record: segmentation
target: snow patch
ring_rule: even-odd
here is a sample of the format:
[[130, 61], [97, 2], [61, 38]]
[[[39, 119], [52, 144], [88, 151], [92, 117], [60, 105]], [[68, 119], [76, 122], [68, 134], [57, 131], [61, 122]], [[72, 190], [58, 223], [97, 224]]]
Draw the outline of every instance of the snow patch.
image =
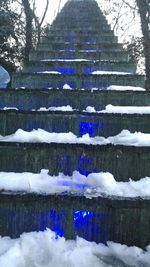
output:
[[99, 113], [111, 113], [126, 114], [150, 114], [150, 106], [114, 106], [110, 104], [105, 107], [105, 110], [99, 111]]
[[140, 267], [138, 266], [148, 267], [150, 262], [150, 246], [147, 247], [145, 251], [137, 247], [130, 247], [112, 242], [108, 242], [106, 246], [102, 244], [97, 244], [94, 242], [89, 242], [79, 237], [75, 240], [66, 240], [62, 237], [57, 239], [55, 237], [55, 233], [48, 229], [43, 232], [37, 232], [25, 233], [21, 235], [19, 239], [11, 239], [8, 237], [0, 237], [0, 267], [35, 267], [33, 266], [41, 267], [86, 267], [123, 267], [121, 266]]
[[57, 107], [50, 107], [48, 108], [42, 107], [39, 109], [37, 110], [40, 111], [57, 111], [68, 112], [72, 112], [73, 110], [73, 108], [69, 105], [65, 106]]
[[146, 89], [140, 87], [126, 86], [110, 85], [112, 86], [107, 87], [107, 90], [111, 90], [126, 91], [146, 91]]
[[71, 90], [73, 89], [69, 86], [71, 85], [65, 84], [64, 84], [63, 89], [67, 90]]
[[30, 193], [34, 193], [47, 195], [50, 194], [60, 194], [66, 192], [69, 194], [78, 194], [83, 195], [88, 198], [103, 196], [117, 198], [115, 197], [128, 198], [134, 198], [138, 197], [145, 198], [150, 198], [150, 177], [146, 177], [141, 179], [137, 181], [133, 181], [131, 178], [128, 182], [117, 182], [114, 177], [111, 173], [92, 173], [87, 176], [82, 175], [76, 171], [73, 172], [72, 176], [66, 176], [60, 172], [58, 176], [49, 176], [48, 171], [43, 169], [41, 172], [36, 174], [27, 172], [23, 173], [4, 172], [0, 172], [0, 191], [3, 191], [11, 193], [23, 193], [21, 192]]
[[50, 62], [50, 61], [54, 62], [52, 61], [65, 62], [83, 62], [87, 61], [85, 62], [89, 61], [88, 62], [92, 60], [84, 59], [46, 59], [42, 60], [39, 60], [43, 62], [44, 61]]
[[42, 129], [35, 130], [35, 129], [29, 132], [25, 131], [21, 129], [18, 129], [15, 133], [7, 136], [4, 136], [0, 135], [0, 141], [3, 142], [15, 142], [26, 143], [24, 142], [33, 143], [61, 143], [76, 144], [97, 145], [102, 145], [111, 144], [115, 145], [134, 146], [138, 147], [143, 146], [150, 146], [150, 134], [143, 133], [139, 132], [131, 133], [127, 130], [122, 130], [119, 134], [115, 136], [111, 136], [107, 138], [101, 137], [102, 136], [90, 137], [88, 133], [82, 136], [83, 137], [78, 137], [71, 132], [65, 133], [50, 133]]
[[109, 71], [95, 71], [91, 72], [91, 74], [96, 75], [134, 75], [132, 73], [124, 72]]
[[42, 74], [61, 74], [61, 72], [55, 71], [39, 71], [41, 72], [37, 72], [35, 73]]
[[85, 112], [94, 113], [96, 112], [95, 108], [90, 106], [88, 106], [85, 111]]

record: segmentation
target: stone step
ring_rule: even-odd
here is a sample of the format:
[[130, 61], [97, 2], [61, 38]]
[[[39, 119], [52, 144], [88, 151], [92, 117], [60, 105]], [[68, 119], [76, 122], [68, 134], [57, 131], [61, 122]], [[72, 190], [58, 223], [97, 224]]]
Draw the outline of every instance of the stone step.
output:
[[81, 35], [75, 36], [74, 37], [70, 36], [66, 37], [62, 35], [63, 36], [54, 36], [54, 35], [50, 37], [49, 36], [45, 36], [42, 38], [42, 42], [48, 44], [52, 42], [59, 42], [63, 43], [67, 42], [74, 43], [92, 42], [99, 43], [114, 43], [118, 42], [118, 38], [115, 36], [111, 36], [107, 35], [103, 36], [98, 35], [86, 36]]
[[87, 30], [86, 28], [79, 28], [77, 27], [76, 29], [72, 29], [70, 26], [70, 28], [66, 28], [62, 30], [62, 26], [61, 28], [50, 28], [50, 29], [46, 31], [46, 35], [50, 36], [50, 37], [55, 35], [60, 36], [69, 36], [67, 35], [71, 36], [84, 35], [82, 36], [99, 35], [110, 35], [110, 36], [114, 35], [113, 29], [112, 31], [110, 28], [103, 30], [101, 29], [103, 28], [95, 29], [95, 28]]
[[125, 72], [136, 73], [136, 68], [135, 64], [127, 62], [123, 62], [109, 61], [111, 62], [105, 61], [84, 61], [80, 62], [74, 61], [57, 61], [51, 60], [53, 61], [30, 61], [29, 64], [24, 65], [23, 70], [23, 72], [33, 73], [34, 72], [51, 71], [55, 71], [60, 72], [64, 74], [89, 74], [93, 72], [94, 71], [110, 71]]
[[45, 50], [43, 51], [60, 50], [67, 50], [65, 51], [74, 50], [100, 50], [105, 51], [111, 50], [116, 51], [123, 49], [123, 48], [122, 44], [116, 43], [72, 43], [74, 44], [70, 43], [66, 42], [67, 43], [53, 42], [51, 43], [39, 43], [36, 48], [37, 52], [39, 49], [40, 51]]
[[[73, 30], [77, 30], [78, 32], [79, 28], [77, 24], [78, 23], [72, 23], [72, 22], [68, 25], [66, 25], [66, 24], [62, 22], [63, 23], [55, 23], [53, 24], [49, 27], [48, 27], [46, 32], [49, 32], [51, 30], [57, 30], [55, 31], [59, 30], [59, 31], [63, 29], [64, 30], [72, 31]], [[96, 30], [98, 29], [94, 26], [96, 25], [90, 25], [88, 22], [85, 26], [83, 23], [81, 30], [81, 31], [85, 31], [89, 32], [95, 30]], [[98, 30], [99, 31], [101, 31], [110, 30], [111, 28], [109, 24], [103, 22], [102, 24], [101, 22], [101, 26]]]
[[110, 240], [119, 243], [125, 244], [129, 246], [137, 246], [145, 249], [145, 247], [149, 245], [150, 233], [149, 229], [150, 213], [150, 200], [134, 199], [114, 199], [103, 197], [94, 198], [90, 199], [83, 196], [63, 195], [50, 195], [46, 196], [42, 195], [30, 194], [15, 195], [1, 194], [0, 197], [0, 236], [9, 236], [12, 238], [18, 238], [23, 232], [43, 231], [49, 228], [57, 233], [56, 235], [64, 236], [68, 239], [75, 239], [77, 235], [89, 241], [94, 241], [98, 243], [105, 243]]
[[27, 111], [5, 110], [0, 110], [0, 135], [9, 135], [15, 132], [20, 128], [26, 131], [31, 131], [40, 128], [52, 133], [52, 132], [59, 133], [72, 132], [79, 137], [83, 135], [88, 133], [92, 137], [97, 136], [101, 136], [105, 137], [114, 136], [120, 133], [122, 130], [127, 129], [132, 133], [137, 132], [150, 133], [150, 114], [145, 114], [141, 115], [137, 114], [103, 114], [91, 113], [75, 111], [70, 112], [54, 111]]
[[88, 32], [88, 29], [92, 30], [96, 29], [101, 28], [101, 30], [105, 30], [110, 29], [110, 27], [108, 23], [106, 21], [100, 20], [95, 21], [91, 22], [87, 20], [88, 21], [80, 21], [82, 22], [71, 20], [65, 20], [61, 21], [56, 22], [58, 23], [53, 24], [54, 30], [55, 28], [62, 29], [68, 29], [70, 27], [72, 29], [81, 29], [86, 30], [86, 27]]
[[18, 73], [13, 76], [12, 83], [12, 88], [18, 88], [22, 87], [32, 89], [37, 89], [58, 88], [62, 89], [65, 84], [67, 83], [71, 88], [75, 89], [79, 89], [83, 88], [87, 90], [90, 90], [94, 88], [101, 88], [105, 89], [112, 84], [126, 86], [135, 86], [144, 87], [145, 80], [145, 76], [133, 74], [129, 75], [108, 74], [98, 75], [88, 74], [90, 75], [70, 75], [58, 74], [36, 73]]
[[72, 12], [70, 15], [68, 11], [67, 14], [62, 12], [57, 17], [54, 21], [53, 24], [54, 26], [62, 23], [66, 23], [66, 25], [70, 25], [71, 21], [73, 23], [80, 24], [81, 27], [81, 23], [86, 24], [88, 23], [89, 24], [93, 25], [97, 23], [106, 24], [106, 25], [108, 24], [106, 19], [102, 14], [102, 17], [99, 13], [91, 16], [86, 12], [87, 13], [80, 12], [78, 9], [77, 14], [77, 16], [72, 16]]
[[93, 30], [89, 32], [85, 31], [87, 30], [82, 31], [84, 30], [73, 31], [65, 30], [61, 31], [63, 30], [58, 31], [54, 30], [50, 30], [47, 34], [46, 36], [49, 36], [47, 37], [52, 38], [56, 36], [57, 37], [63, 37], [65, 38], [70, 37], [74, 38], [78, 36], [81, 37], [90, 38], [90, 36], [93, 36], [97, 38], [100, 36], [114, 36], [114, 32], [111, 30], [107, 30], [103, 31]]
[[81, 111], [86, 109], [88, 105], [96, 108], [96, 110], [100, 110], [105, 109], [105, 106], [109, 104], [123, 106], [150, 106], [150, 91], [124, 91], [126, 92], [120, 91], [110, 91], [104, 90], [89, 92], [91, 91], [67, 90], [59, 90], [55, 89], [51, 90], [32, 90], [28, 89], [24, 90], [20, 89], [21, 90], [11, 90], [7, 89], [3, 90], [1, 88], [0, 93], [0, 108], [11, 107], [15, 107], [21, 110], [27, 110], [38, 109], [41, 107], [49, 108], [51, 106], [59, 107], [60, 106], [65, 106], [70, 105], [73, 109], [77, 109]]
[[119, 61], [128, 62], [129, 58], [128, 54], [127, 52], [122, 50], [118, 51], [89, 51], [85, 50], [73, 51], [50, 51], [37, 51], [35, 50], [30, 52], [29, 60], [31, 61], [36, 60], [61, 59], [78, 59], [97, 60], [109, 60], [107, 61], [115, 60]]
[[58, 175], [60, 172], [66, 175], [72, 175], [73, 171], [77, 169], [81, 174], [86, 175], [93, 172], [108, 172], [112, 173], [117, 181], [129, 181], [129, 179], [138, 180], [145, 177], [150, 177], [150, 166], [149, 162], [150, 158], [150, 147], [136, 147], [116, 145], [93, 145], [71, 144], [61, 144], [53, 143], [49, 144], [41, 143], [14, 143], [0, 142], [0, 171], [5, 172], [28, 172], [39, 173], [43, 169], [49, 170], [50, 175]]

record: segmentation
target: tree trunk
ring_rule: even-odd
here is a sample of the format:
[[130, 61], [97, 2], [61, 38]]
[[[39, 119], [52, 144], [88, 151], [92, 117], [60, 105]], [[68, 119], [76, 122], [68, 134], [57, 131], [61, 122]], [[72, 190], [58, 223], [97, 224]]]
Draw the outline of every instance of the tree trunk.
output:
[[141, 20], [141, 25], [144, 42], [144, 48], [145, 62], [146, 80], [145, 88], [148, 90], [150, 90], [150, 41], [149, 24], [149, 7], [147, 1], [148, 0], [136, 0], [139, 11], [140, 16]]
[[22, 0], [22, 3], [23, 5], [26, 18], [26, 33], [25, 40], [26, 38], [25, 51], [25, 61], [28, 62], [29, 60], [29, 55], [30, 51], [33, 46], [32, 45], [33, 28], [32, 21], [33, 23], [33, 18], [32, 9], [31, 11], [29, 0]]

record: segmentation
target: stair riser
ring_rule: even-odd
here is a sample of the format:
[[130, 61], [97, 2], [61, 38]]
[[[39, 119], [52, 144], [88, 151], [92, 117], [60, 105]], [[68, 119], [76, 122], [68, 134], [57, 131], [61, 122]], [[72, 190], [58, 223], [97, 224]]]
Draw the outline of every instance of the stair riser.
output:
[[[97, 31], [99, 32], [106, 31], [110, 30], [110, 25], [107, 25], [106, 22], [102, 22], [100, 27], [95, 27], [95, 25], [88, 24], [90, 23], [88, 21], [86, 25], [83, 24], [82, 27], [82, 29], [80, 30], [77, 24], [78, 23], [72, 23], [71, 21], [70, 25], [66, 25], [66, 23], [55, 23], [55, 25], [52, 25], [49, 29], [49, 30], [58, 31], [62, 31], [62, 27], [64, 31], [85, 31], [88, 32]], [[99, 21], [98, 23], [95, 23], [99, 25]]]
[[97, 52], [93, 51], [89, 52], [83, 51], [75, 51], [77, 52], [71, 51], [55, 51], [57, 52], [51, 51], [32, 51], [30, 54], [29, 60], [32, 61], [37, 60], [56, 59], [76, 59], [101, 60], [116, 60], [120, 61], [127, 62], [129, 58], [127, 53], [124, 51], [116, 51], [114, 52], [110, 51], [100, 52], [102, 51]]
[[102, 115], [84, 115], [84, 113], [70, 114], [69, 116], [68, 112], [64, 112], [60, 113], [56, 112], [28, 112], [6, 111], [8, 112], [0, 111], [0, 135], [7, 135], [11, 134], [15, 132], [20, 128], [26, 131], [31, 131], [35, 129], [41, 128], [49, 132], [54, 132], [58, 133], [65, 132], [73, 132], [76, 136], [81, 136], [88, 133], [91, 137], [98, 136], [105, 136], [103, 137], [113, 136], [119, 134], [122, 130], [127, 129], [131, 132], [142, 131], [140, 132], [149, 133], [150, 131], [150, 115], [115, 115], [108, 114]]
[[44, 51], [61, 50], [65, 50], [67, 51], [74, 50], [78, 51], [76, 50], [97, 50], [108, 51], [110, 50], [117, 51], [122, 48], [122, 45], [120, 44], [101, 44], [88, 44], [84, 43], [80, 44], [57, 43], [44, 44], [40, 43], [37, 47], [37, 51]]
[[54, 42], [62, 42], [79, 43], [87, 42], [108, 43], [106, 42], [111, 43], [116, 43], [118, 40], [116, 36], [97, 36], [97, 38], [94, 34], [93, 36], [82, 36], [78, 37], [80, 36], [74, 37], [70, 36], [66, 37], [62, 36], [57, 36], [49, 37], [47, 36], [43, 37], [42, 43], [43, 42], [49, 43]]
[[47, 74], [19, 74], [21, 75], [16, 75], [13, 77], [12, 84], [12, 88], [18, 88], [23, 87], [33, 89], [54, 88], [63, 88], [64, 84], [68, 84], [74, 89], [79, 89], [83, 88], [86, 90], [90, 90], [93, 88], [104, 88], [104, 89], [113, 84], [117, 85], [128, 86], [137, 86], [144, 87], [144, 76], [130, 75], [92, 75], [88, 76], [84, 75], [80, 76], [76, 75]]
[[37, 50], [45, 51], [58, 50], [101, 50], [108, 50], [106, 51], [112, 50], [116, 51], [117, 50], [122, 49], [122, 45], [117, 43], [116, 44], [112, 44], [106, 43], [107, 44], [102, 44], [88, 43], [90, 44], [84, 43], [71, 44], [69, 43], [57, 43], [43, 44], [41, 43], [37, 45]]
[[90, 74], [94, 71], [110, 71], [125, 72], [136, 73], [136, 66], [130, 63], [121, 63], [123, 62], [116, 63], [118, 62], [110, 63], [105, 63], [101, 62], [97, 63], [91, 62], [86, 63], [78, 62], [61, 62], [57, 61], [45, 62], [38, 61], [36, 62], [31, 62], [23, 68], [23, 72], [28, 73], [40, 72], [49, 71], [55, 71], [60, 72], [64, 74]]
[[94, 14], [92, 18], [88, 18], [90, 17], [86, 14], [84, 17], [84, 14], [79, 15], [79, 11], [78, 13], [78, 18], [77, 20], [72, 17], [71, 15], [69, 16], [63, 14], [63, 13], [56, 18], [58, 19], [54, 21], [53, 25], [56, 26], [60, 26], [65, 24], [67, 26], [71, 27], [71, 25], [75, 25], [79, 27], [77, 28], [81, 28], [81, 25], [90, 25], [95, 26], [96, 29], [96, 25], [108, 25], [107, 22], [106, 18], [102, 16], [97, 17], [99, 18], [94, 18]]
[[97, 146], [70, 144], [28, 144], [8, 143], [0, 143], [0, 171], [9, 172], [34, 172], [36, 173], [41, 171], [41, 169], [48, 169], [51, 176], [52, 175], [57, 175], [62, 172], [66, 175], [71, 175], [74, 170], [80, 171], [79, 172], [84, 175], [95, 172], [108, 172], [112, 173], [117, 181], [121, 181], [123, 182], [127, 181], [131, 178], [135, 180], [145, 177], [150, 177], [150, 166], [149, 162], [150, 156], [150, 148], [118, 146], [107, 145], [103, 146]]
[[48, 108], [52, 106], [65, 106], [69, 105], [73, 107], [73, 109], [84, 110], [86, 109], [87, 105], [92, 106], [96, 108], [96, 110], [100, 110], [105, 109], [105, 106], [111, 103], [112, 105], [135, 106], [150, 106], [150, 92], [136, 92], [128, 91], [124, 92], [112, 91], [96, 91], [92, 93], [92, 95], [90, 91], [84, 91], [62, 90], [47, 90], [39, 91], [41, 90], [34, 91], [36, 90], [31, 90], [25, 89], [27, 90], [0, 90], [0, 108], [9, 107], [15, 107], [22, 110], [26, 110], [39, 109], [40, 107], [44, 107]]
[[81, 37], [90, 38], [88, 37], [93, 36], [97, 38], [100, 36], [102, 37], [109, 36], [107, 37], [111, 36], [110, 37], [114, 36], [114, 32], [110, 30], [101, 32], [95, 31], [94, 30], [90, 32], [84, 31], [76, 32], [78, 31], [65, 31], [59, 30], [61, 31], [51, 31], [46, 35], [48, 38], [52, 38], [56, 36], [59, 37], [67, 38], [69, 37], [74, 38], [79, 37], [83, 38]]
[[40, 231], [46, 230], [46, 228], [49, 228], [58, 234], [63, 235], [68, 239], [75, 239], [77, 235], [87, 240], [105, 243], [110, 240], [119, 243], [125, 244], [129, 246], [136, 246], [144, 248], [149, 244], [150, 234], [149, 228], [150, 214], [150, 205], [149, 201], [131, 200], [115, 200], [99, 198], [87, 199], [83, 197], [59, 196], [45, 196], [30, 195], [18, 196], [0, 195], [0, 236], [9, 236], [13, 238], [19, 237], [23, 232]]

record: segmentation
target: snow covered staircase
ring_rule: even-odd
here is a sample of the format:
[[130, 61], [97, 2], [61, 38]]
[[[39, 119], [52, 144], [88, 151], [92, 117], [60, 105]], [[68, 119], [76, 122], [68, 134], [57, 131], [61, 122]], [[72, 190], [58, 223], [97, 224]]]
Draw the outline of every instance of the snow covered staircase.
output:
[[[47, 34], [42, 40], [35, 50], [30, 53], [30, 63], [25, 66], [22, 73], [18, 73], [14, 76], [12, 86], [16, 88], [24, 87], [29, 89], [58, 88], [62, 89], [66, 82], [72, 89], [82, 89], [82, 88], [91, 90], [93, 88], [105, 89], [112, 84], [129, 86], [144, 86], [144, 76], [135, 74], [135, 67], [129, 61], [128, 53], [123, 49], [121, 44], [118, 44], [117, 39], [113, 32], [110, 28], [105, 18], [99, 9], [95, 1], [79, 1], [77, 4], [73, 1], [69, 1], [67, 6], [65, 6], [63, 10], [57, 17]], [[90, 8], [89, 14], [85, 7], [87, 2]], [[76, 12], [73, 10], [77, 10], [77, 16], [72, 16], [72, 12]], [[73, 11], [67, 11], [71, 9]]]
[[[13, 133], [19, 129], [29, 131], [40, 128], [49, 133], [39, 130], [39, 136], [36, 131], [29, 137], [30, 133], [25, 133], [20, 130], [14, 135], [7, 137], [0, 137], [0, 172], [5, 172], [2, 176], [9, 172], [21, 173], [25, 172], [40, 173], [41, 169], [48, 169], [50, 175], [57, 175], [61, 172], [71, 176], [74, 170], [85, 176], [91, 173], [108, 172], [112, 173], [117, 181], [128, 182], [130, 178], [137, 180], [146, 176], [150, 176], [150, 148], [146, 146], [137, 147], [115, 142], [103, 138], [119, 134], [125, 128], [132, 132], [141, 131], [146, 133], [150, 132], [149, 120], [150, 114], [122, 114], [95, 112], [91, 107], [101, 112], [109, 104], [119, 106], [150, 106], [150, 93], [145, 91], [130, 91], [106, 90], [122, 86], [131, 86], [144, 87], [144, 76], [136, 75], [136, 67], [128, 61], [128, 55], [118, 43], [105, 18], [94, 0], [70, 0], [57, 17], [47, 34], [35, 50], [31, 52], [29, 64], [25, 65], [22, 72], [14, 75], [12, 85], [12, 90], [0, 90], [0, 134], [5, 136]], [[106, 192], [100, 195], [85, 193], [86, 184], [77, 183], [69, 192], [65, 189], [61, 194], [54, 194], [43, 195], [38, 191], [31, 190], [32, 182], [28, 183], [27, 179], [23, 178], [23, 183], [27, 184], [28, 190], [19, 189], [20, 193], [12, 192], [12, 182], [8, 175], [8, 186], [0, 187], [2, 191], [0, 198], [0, 235], [8, 235], [12, 237], [17, 237], [23, 232], [39, 230], [44, 230], [48, 227], [55, 231], [57, 235], [64, 235], [68, 238], [75, 238], [77, 234], [88, 240], [106, 243], [108, 239], [116, 242], [143, 247], [149, 244], [150, 234], [150, 203], [149, 199], [123, 197], [107, 195]], [[46, 170], [40, 181], [42, 191], [44, 179], [47, 175]], [[101, 139], [89, 139], [98, 135], [104, 137]], [[64, 134], [69, 131], [73, 132], [70, 138]], [[106, 185], [111, 186], [111, 181], [106, 179]], [[91, 137], [83, 137], [87, 133]], [[65, 111], [63, 106], [68, 106]], [[54, 132], [60, 134], [55, 136]]]

